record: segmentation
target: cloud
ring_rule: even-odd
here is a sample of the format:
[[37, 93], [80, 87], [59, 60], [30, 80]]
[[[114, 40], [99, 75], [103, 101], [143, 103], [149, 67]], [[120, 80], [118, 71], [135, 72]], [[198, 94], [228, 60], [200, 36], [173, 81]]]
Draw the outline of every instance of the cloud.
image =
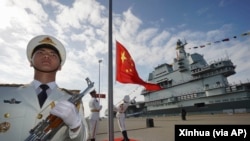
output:
[[125, 40], [129, 40], [132, 38], [130, 37], [135, 37], [139, 28], [142, 23], [143, 22], [139, 19], [132, 13], [131, 9], [126, 10], [128, 11], [123, 12], [123, 13], [120, 17], [114, 16], [118, 18], [114, 20], [115, 29], [114, 30], [116, 34], [114, 35], [124, 39]]
[[[107, 94], [109, 86], [108, 81], [108, 67], [109, 63], [108, 56], [110, 55], [108, 51], [108, 10], [105, 6], [94, 0], [84, 0], [66, 1], [62, 3], [61, 1], [47, 0], [37, 1], [31, 0], [27, 2], [23, 0], [3, 0], [0, 4], [0, 14], [1, 18], [0, 27], [0, 57], [1, 61], [0, 66], [0, 83], [29, 83], [33, 78], [33, 69], [30, 67], [26, 57], [26, 45], [31, 38], [39, 34], [49, 34], [54, 36], [61, 40], [65, 46], [67, 51], [67, 60], [61, 71], [59, 71], [57, 79], [60, 87], [82, 90], [86, 87], [86, 83], [84, 79], [88, 77], [94, 82], [97, 89], [99, 80], [98, 73], [99, 65], [98, 60], [103, 59], [101, 66], [101, 93]], [[186, 39], [188, 43], [186, 50], [189, 53], [197, 52], [204, 55], [209, 61], [215, 59], [219, 58], [227, 53], [237, 65], [236, 71], [247, 76], [249, 76], [247, 60], [250, 55], [248, 46], [250, 42], [249, 38], [241, 38], [227, 43], [215, 44], [198, 50], [190, 49], [191, 47], [222, 39], [231, 33], [233, 29], [232, 23], [221, 25], [220, 27], [206, 31], [196, 31], [188, 28], [188, 24], [181, 24], [168, 26], [157, 24], [157, 26], [149, 27], [151, 21], [144, 21], [134, 14], [130, 7], [120, 13], [113, 13], [113, 40], [119, 40], [128, 50], [134, 59], [139, 73], [142, 78], [147, 79], [149, 73], [158, 65], [162, 63], [166, 63], [171, 64], [176, 56], [176, 43], [178, 39], [182, 40]], [[114, 103], [118, 102], [125, 94], [138, 95], [138, 100], [144, 100], [143, 96], [139, 95], [143, 87], [138, 85], [130, 84], [125, 85], [115, 81], [115, 45], [113, 41], [113, 51], [112, 49], [113, 60], [113, 67]], [[245, 77], [238, 74], [230, 78], [231, 81]], [[107, 106], [107, 98], [101, 101], [105, 109]], [[204, 9], [199, 12], [203, 15], [208, 9]], [[83, 101], [87, 102], [90, 97], [86, 96]], [[177, 25], [183, 25], [180, 29]]]

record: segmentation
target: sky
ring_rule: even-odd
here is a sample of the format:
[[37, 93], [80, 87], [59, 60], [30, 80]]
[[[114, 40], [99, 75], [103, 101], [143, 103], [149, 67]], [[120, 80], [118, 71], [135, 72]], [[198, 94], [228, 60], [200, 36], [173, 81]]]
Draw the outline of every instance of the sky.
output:
[[[71, 90], [84, 90], [87, 86], [85, 79], [87, 77], [95, 83], [96, 90], [102, 94], [106, 94], [106, 98], [101, 100], [101, 105], [103, 105], [102, 116], [108, 105], [108, 90], [110, 87], [108, 81], [108, 55], [113, 55], [113, 103], [116, 104], [126, 95], [135, 96], [137, 101], [143, 101], [144, 99], [140, 93], [143, 87], [135, 84], [124, 84], [120, 83], [115, 80], [115, 42], [116, 40], [123, 44], [129, 52], [135, 62], [138, 73], [142, 79], [146, 81], [149, 73], [153, 71], [155, 67], [163, 63], [171, 64], [176, 56], [175, 48], [177, 40], [187, 41], [186, 52], [203, 54], [208, 63], [213, 61], [229, 57], [236, 66], [236, 74], [228, 78], [230, 83], [235, 83], [246, 82], [250, 80], [250, 63], [248, 63], [250, 52], [250, 36], [241, 36], [241, 34], [250, 32], [249, 7], [250, 1], [246, 0], [155, 0], [113, 0], [112, 27], [112, 52], [109, 52], [108, 45], [109, 36], [108, 32], [109, 28], [108, 23], [109, 0], [1, 0], [0, 5], [0, 15], [1, 19], [0, 26], [0, 84], [25, 84], [30, 83], [33, 79], [33, 70], [28, 61], [26, 55], [26, 47], [30, 39], [38, 35], [45, 34], [51, 35], [59, 39], [65, 46], [67, 53], [67, 58], [62, 70], [57, 73], [57, 82], [59, 87]], [[84, 95], [83, 100], [85, 108], [85, 116], [89, 114], [88, 107], [89, 95]], [[217, 43], [214, 41], [219, 41], [230, 37], [230, 41]], [[201, 45], [207, 45], [200, 49]], [[210, 46], [206, 43], [212, 43]], [[98, 60], [102, 60], [101, 64]]]

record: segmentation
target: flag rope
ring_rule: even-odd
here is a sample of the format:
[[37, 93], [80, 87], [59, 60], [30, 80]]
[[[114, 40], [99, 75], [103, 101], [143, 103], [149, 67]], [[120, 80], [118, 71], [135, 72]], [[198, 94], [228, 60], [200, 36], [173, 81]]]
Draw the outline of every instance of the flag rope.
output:
[[[230, 41], [231, 38], [224, 38], [224, 39], [212, 42], [209, 42], [205, 44], [201, 45], [188, 48], [189, 49], [193, 49], [202, 48], [206, 47], [206, 44], [208, 46], [214, 44], [223, 42], [227, 42]], [[247, 32], [240, 34], [240, 36], [245, 36], [250, 35], [250, 32]], [[235, 39], [238, 37], [236, 36], [231, 37]]]
[[[137, 86], [135, 89], [128, 94], [129, 96], [133, 94], [140, 86]], [[121, 100], [114, 105], [116, 105], [120, 104], [121, 101], [122, 103], [122, 100]]]

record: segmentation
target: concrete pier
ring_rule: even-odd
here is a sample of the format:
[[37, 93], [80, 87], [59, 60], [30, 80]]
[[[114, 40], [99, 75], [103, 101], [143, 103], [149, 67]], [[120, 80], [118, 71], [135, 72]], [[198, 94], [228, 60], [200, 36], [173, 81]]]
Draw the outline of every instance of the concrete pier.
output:
[[[175, 139], [174, 134], [175, 136], [175, 125], [178, 124], [187, 124], [191, 125], [200, 124], [198, 125], [203, 124], [208, 125], [206, 124], [227, 125], [250, 125], [250, 113], [248, 114], [228, 114], [194, 115], [187, 115], [187, 119], [186, 120], [182, 120], [181, 116], [176, 116], [154, 117], [147, 117], [153, 119], [153, 123], [154, 125], [153, 127], [147, 126], [147, 118], [145, 117], [131, 118], [127, 118], [126, 121], [126, 125], [127, 131], [129, 138], [139, 141], [174, 141]], [[103, 118], [100, 122], [99, 129], [97, 136], [96, 141], [101, 141], [108, 140], [108, 120]], [[121, 132], [119, 130], [117, 122], [117, 121], [116, 117], [114, 120], [114, 138], [121, 138], [122, 136]]]

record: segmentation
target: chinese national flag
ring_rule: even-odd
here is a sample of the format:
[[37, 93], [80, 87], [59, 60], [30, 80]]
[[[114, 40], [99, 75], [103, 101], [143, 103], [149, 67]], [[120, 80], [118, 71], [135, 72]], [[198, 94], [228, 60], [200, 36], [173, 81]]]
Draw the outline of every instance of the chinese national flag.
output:
[[116, 42], [116, 51], [117, 49], [116, 56], [116, 80], [122, 83], [130, 83], [142, 85], [146, 88], [145, 89], [149, 91], [160, 90], [161, 88], [160, 86], [156, 84], [148, 83], [142, 80], [139, 76], [136, 69], [135, 64], [132, 58], [129, 53], [124, 46], [117, 41]]

